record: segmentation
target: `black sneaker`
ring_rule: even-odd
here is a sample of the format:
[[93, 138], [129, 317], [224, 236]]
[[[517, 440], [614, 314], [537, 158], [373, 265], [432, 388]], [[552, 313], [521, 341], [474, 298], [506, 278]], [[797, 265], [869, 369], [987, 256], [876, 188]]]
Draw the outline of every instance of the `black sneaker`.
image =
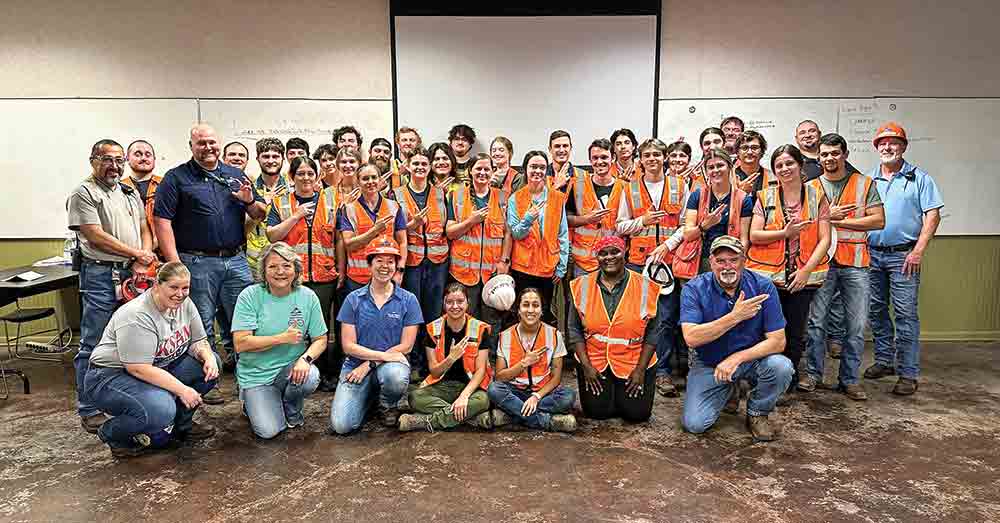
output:
[[81, 418], [81, 426], [86, 432], [97, 435], [99, 429], [109, 418], [103, 413], [100, 413]]
[[177, 439], [189, 441], [200, 441], [210, 438], [215, 435], [216, 429], [210, 425], [204, 425], [197, 422], [192, 422], [192, 426], [188, 431], [180, 432], [175, 435]]
[[880, 379], [886, 377], [896, 375], [895, 371], [892, 367], [884, 365], [880, 363], [875, 363], [864, 371], [864, 378], [869, 379]]

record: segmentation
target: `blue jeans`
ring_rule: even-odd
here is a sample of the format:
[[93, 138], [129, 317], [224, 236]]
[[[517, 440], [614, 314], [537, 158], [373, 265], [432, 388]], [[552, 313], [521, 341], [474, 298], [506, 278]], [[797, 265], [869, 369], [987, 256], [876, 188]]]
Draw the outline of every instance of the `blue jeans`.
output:
[[[340, 434], [347, 434], [356, 430], [360, 427], [371, 404], [370, 395], [372, 387], [378, 387], [378, 403], [384, 409], [394, 408], [399, 401], [408, 391], [410, 372], [410, 366], [396, 362], [387, 362], [379, 365], [374, 371], [370, 371], [360, 383], [350, 383], [345, 380], [350, 371], [343, 369], [331, 404], [330, 427], [333, 432]], [[368, 365], [366, 361], [361, 365]]]
[[[918, 311], [918, 295], [920, 280], [920, 274], [906, 275], [901, 272], [907, 252], [891, 253], [871, 250], [870, 290], [871, 288], [869, 319], [873, 333], [875, 362], [894, 369], [899, 376], [908, 379], [918, 379], [920, 372], [920, 345], [919, 341], [920, 327]], [[890, 300], [894, 315], [895, 327], [889, 313]]]
[[868, 314], [870, 281], [868, 268], [843, 267], [830, 267], [824, 284], [814, 295], [810, 310], [807, 334], [807, 361], [806, 372], [819, 381], [823, 379], [826, 350], [826, 330], [827, 316], [834, 293], [838, 291], [842, 296], [844, 308], [844, 338], [842, 342], [843, 348], [839, 372], [839, 384], [844, 385], [859, 383], [859, 371], [864, 347], [863, 330]]
[[747, 414], [753, 416], [764, 416], [771, 412], [780, 395], [785, 392], [791, 382], [794, 369], [789, 359], [780, 354], [771, 354], [761, 359], [743, 363], [737, 367], [731, 382], [719, 383], [714, 376], [715, 368], [707, 366], [697, 361], [693, 361], [688, 375], [682, 417], [682, 424], [685, 430], [692, 433], [703, 433], [713, 426], [719, 416], [721, 411], [740, 380], [748, 380], [753, 388], [747, 403]]
[[244, 404], [244, 410], [249, 420], [253, 431], [259, 438], [272, 439], [287, 428], [303, 425], [304, 420], [302, 411], [305, 397], [313, 393], [318, 387], [320, 378], [318, 368], [311, 364], [307, 379], [301, 384], [295, 384], [290, 379], [290, 374], [298, 359], [290, 363], [279, 372], [271, 384], [240, 389], [240, 397]]
[[[99, 342], [113, 313], [120, 306], [112, 279], [112, 267], [83, 261], [79, 277], [82, 306], [81, 315], [79, 349], [74, 359], [77, 394], [77, 408], [79, 416], [86, 417], [98, 414], [100, 410], [86, 394], [85, 379], [91, 354], [94, 348]], [[121, 280], [126, 280], [132, 273], [127, 268], [119, 270]]]
[[[190, 296], [197, 308], [209, 340], [214, 345], [214, 318], [220, 305], [226, 317], [221, 324], [230, 324], [237, 299], [241, 291], [252, 284], [253, 280], [245, 254], [241, 253], [231, 257], [203, 257], [181, 252], [179, 256], [191, 273], [191, 281]], [[235, 357], [235, 352], [228, 355], [229, 358]]]
[[[137, 447], [134, 436], [141, 434], [149, 435], [157, 442], [157, 435], [165, 432], [181, 437], [191, 429], [194, 409], [188, 409], [173, 393], [132, 376], [123, 368], [114, 368], [91, 366], [86, 373], [86, 389], [98, 409], [113, 416], [101, 426], [98, 433], [99, 437], [111, 447]], [[204, 394], [216, 386], [217, 380], [205, 381], [202, 362], [186, 353], [163, 369], [200, 394]], [[217, 363], [221, 368], [221, 361], [218, 356], [213, 354]]]
[[551, 391], [538, 402], [536, 412], [526, 417], [521, 414], [524, 403], [531, 395], [532, 391], [528, 390], [523, 390], [505, 382], [493, 381], [488, 388], [488, 396], [493, 403], [520, 423], [532, 429], [550, 430], [552, 415], [568, 413], [574, 404], [576, 397], [576, 392], [561, 385]]
[[[425, 324], [442, 316], [444, 290], [449, 272], [449, 263], [446, 261], [439, 264], [432, 263], [426, 256], [419, 265], [405, 268], [402, 284], [404, 289], [414, 294], [420, 305]], [[409, 357], [412, 369], [418, 370], [423, 376], [427, 371], [426, 352], [418, 349], [410, 352]], [[424, 347], [423, 340], [426, 333], [422, 327], [418, 332], [415, 347], [420, 348]]]
[[843, 300], [838, 290], [830, 301], [826, 323], [826, 335], [828, 340], [837, 342], [843, 346], [845, 337], [844, 320], [844, 309]]

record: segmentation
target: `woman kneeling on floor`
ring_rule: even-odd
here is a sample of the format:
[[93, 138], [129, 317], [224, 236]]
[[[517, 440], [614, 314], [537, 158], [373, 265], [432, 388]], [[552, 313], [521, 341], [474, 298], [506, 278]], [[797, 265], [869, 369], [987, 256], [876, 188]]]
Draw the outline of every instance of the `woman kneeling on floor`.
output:
[[326, 349], [328, 328], [324, 320], [322, 306], [315, 292], [301, 284], [302, 262], [292, 247], [283, 242], [276, 242], [264, 249], [260, 262], [258, 283], [246, 288], [240, 293], [234, 310], [232, 326], [235, 348], [240, 355], [236, 371], [244, 413], [249, 418], [252, 430], [259, 437], [266, 439], [273, 438], [288, 428], [304, 425], [303, 409], [304, 399], [317, 389], [320, 378], [319, 371], [313, 363]]
[[519, 323], [505, 330], [499, 335], [495, 377], [488, 389], [489, 399], [500, 408], [494, 411], [493, 423], [496, 427], [510, 422], [508, 415], [527, 427], [554, 431], [571, 432], [576, 429], [576, 418], [569, 412], [575, 400], [575, 392], [560, 385], [564, 357], [567, 352], [562, 336], [555, 328], [542, 322], [542, 294], [538, 289], [530, 287], [523, 289], [517, 301]]
[[197, 309], [189, 297], [191, 275], [181, 262], [168, 262], [158, 270], [156, 282], [150, 290], [119, 308], [113, 315], [91, 357], [85, 380], [86, 391], [101, 411], [114, 416], [99, 428], [98, 435], [110, 447], [112, 455], [118, 458], [134, 457], [179, 441], [207, 439], [215, 433], [214, 428], [193, 422], [193, 413], [202, 403], [202, 395], [215, 387], [221, 362], [211, 349]]
[[426, 353], [430, 373], [420, 385], [409, 393], [409, 405], [418, 414], [405, 414], [399, 417], [399, 431], [426, 429], [430, 431], [454, 428], [464, 421], [474, 426], [487, 429], [492, 428], [486, 389], [490, 384], [492, 371], [489, 367], [489, 351], [493, 341], [488, 324], [468, 315], [469, 304], [465, 286], [455, 281], [446, 287], [444, 294], [445, 315], [427, 324]]

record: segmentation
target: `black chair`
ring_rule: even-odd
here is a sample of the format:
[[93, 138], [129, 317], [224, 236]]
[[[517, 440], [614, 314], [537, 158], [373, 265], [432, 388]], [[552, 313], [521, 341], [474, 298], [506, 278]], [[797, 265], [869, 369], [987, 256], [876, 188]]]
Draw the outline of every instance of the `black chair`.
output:
[[[20, 330], [21, 324], [54, 315], [54, 308], [40, 309], [21, 309], [18, 300], [4, 296], [0, 306], [5, 306], [11, 303], [15, 303], [15, 310], [0, 317], [4, 324], [7, 349], [11, 359], [21, 357], [18, 352], [17, 347], [21, 337]], [[9, 396], [8, 375], [17, 377], [21, 379], [24, 394], [30, 394], [30, 381], [23, 371], [6, 367], [5, 363], [10, 360], [0, 359], [0, 379], [3, 385], [3, 394], [0, 398], [6, 400]], [[14, 322], [18, 325], [17, 335], [13, 340], [15, 345], [12, 352], [7, 322]]]

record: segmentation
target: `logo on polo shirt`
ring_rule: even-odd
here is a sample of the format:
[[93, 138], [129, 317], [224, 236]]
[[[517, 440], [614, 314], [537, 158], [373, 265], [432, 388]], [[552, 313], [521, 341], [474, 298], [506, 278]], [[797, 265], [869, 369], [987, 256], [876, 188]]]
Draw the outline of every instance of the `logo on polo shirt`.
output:
[[388, 312], [387, 315], [389, 318], [394, 319], [396, 320], [401, 319], [401, 314], [400, 314], [396, 312]]

